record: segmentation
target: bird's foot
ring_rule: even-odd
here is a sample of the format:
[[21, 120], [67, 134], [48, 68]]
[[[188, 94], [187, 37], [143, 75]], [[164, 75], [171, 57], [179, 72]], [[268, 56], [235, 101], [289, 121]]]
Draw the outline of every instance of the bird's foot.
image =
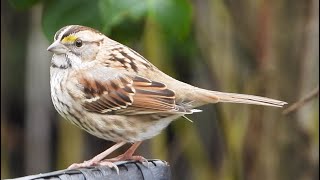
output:
[[119, 169], [115, 163], [114, 165], [114, 162], [128, 160], [132, 160], [141, 162], [143, 164], [144, 162], [148, 162], [144, 157], [140, 156], [133, 156], [133, 154], [137, 148], [141, 143], [142, 142], [137, 142], [132, 145], [126, 152], [114, 158], [108, 159], [102, 159], [118, 148], [125, 144], [124, 142], [120, 142], [111, 147], [105, 151], [99, 154], [90, 160], [86, 161], [85, 161], [82, 163], [75, 163], [68, 167], [68, 169], [72, 169], [88, 167], [95, 166], [107, 166], [111, 168], [115, 168], [115, 169], [119, 175]]
[[124, 161], [128, 161], [130, 160], [134, 161], [137, 161], [143, 164], [144, 166], [146, 163], [148, 168], [148, 160], [145, 158], [141, 156], [135, 156], [124, 154], [122, 154], [114, 158], [102, 160], [99, 164], [100, 165], [106, 165], [110, 167], [111, 169], [111, 167], [115, 167], [116, 165], [115, 166], [114, 162]]
[[119, 169], [116, 164], [113, 163], [114, 161], [113, 162], [104, 160], [105, 161], [95, 161], [94, 159], [90, 159], [92, 160], [85, 161], [82, 163], [75, 163], [69, 166], [68, 169], [72, 169], [83, 168], [95, 166], [107, 166], [111, 168], [114, 168], [116, 171], [118, 175], [119, 173]]
[[136, 161], [138, 161], [142, 163], [148, 162], [147, 159], [142, 156], [135, 156], [128, 154], [124, 153], [126, 154], [122, 154], [114, 158], [108, 159], [103, 160], [102, 162], [106, 161], [110, 162], [125, 161], [131, 160]]
[[82, 163], [74, 163], [68, 167], [68, 169], [72, 169], [81, 168], [93, 166], [97, 163], [92, 161], [93, 160], [87, 160], [89, 161], [85, 161]]

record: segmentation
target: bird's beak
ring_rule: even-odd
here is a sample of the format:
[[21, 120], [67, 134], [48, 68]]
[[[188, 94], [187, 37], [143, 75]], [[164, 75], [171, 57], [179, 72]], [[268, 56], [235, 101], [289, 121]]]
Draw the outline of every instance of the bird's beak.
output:
[[58, 40], [54, 42], [47, 48], [47, 51], [54, 52], [52, 53], [59, 54], [64, 54], [68, 52], [68, 49], [65, 45], [61, 44]]

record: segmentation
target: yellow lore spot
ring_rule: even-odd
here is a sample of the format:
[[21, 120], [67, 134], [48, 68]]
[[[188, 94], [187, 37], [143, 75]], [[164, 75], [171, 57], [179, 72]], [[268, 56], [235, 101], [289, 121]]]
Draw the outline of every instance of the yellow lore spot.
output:
[[74, 35], [70, 35], [68, 36], [67, 36], [62, 39], [62, 43], [71, 43], [76, 42], [74, 41], [78, 38]]

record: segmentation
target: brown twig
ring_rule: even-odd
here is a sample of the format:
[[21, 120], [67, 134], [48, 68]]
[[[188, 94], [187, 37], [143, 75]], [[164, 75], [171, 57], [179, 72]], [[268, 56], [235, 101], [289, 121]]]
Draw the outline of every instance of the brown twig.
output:
[[319, 86], [317, 87], [305, 96], [305, 97], [298, 101], [293, 104], [282, 112], [282, 114], [286, 115], [295, 111], [302, 107], [302, 106], [311, 100], [319, 95]]

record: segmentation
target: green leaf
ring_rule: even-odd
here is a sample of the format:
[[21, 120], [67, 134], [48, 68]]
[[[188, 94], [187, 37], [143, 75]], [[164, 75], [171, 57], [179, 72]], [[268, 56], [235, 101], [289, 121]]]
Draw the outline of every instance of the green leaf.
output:
[[147, 11], [147, 7], [146, 0], [100, 0], [99, 5], [101, 14], [103, 21], [103, 32], [108, 33], [110, 33], [111, 28], [120, 24], [127, 20], [132, 21], [139, 21], [145, 15]]
[[9, 2], [11, 5], [12, 6], [16, 9], [21, 10], [25, 10], [31, 7], [36, 4], [39, 0], [9, 0]]
[[47, 38], [51, 40], [56, 32], [57, 31], [64, 26], [74, 24], [89, 26], [98, 30], [101, 30], [102, 26], [101, 16], [98, 10], [98, 0], [89, 0], [91, 1], [85, 0], [53, 0], [49, 1], [45, 1], [42, 22], [44, 32]]
[[[127, 45], [134, 45], [130, 43], [138, 42], [140, 41], [144, 31], [144, 24], [145, 22], [141, 20], [141, 21], [136, 22], [130, 21], [126, 21], [118, 25], [114, 26], [108, 34], [109, 37], [117, 41]], [[129, 31], [127, 30], [130, 29]]]
[[150, 18], [152, 18], [154, 22], [159, 23], [164, 33], [168, 33], [170, 35], [179, 39], [183, 39], [187, 37], [187, 36], [190, 32], [192, 19], [192, 7], [191, 3], [187, 0], [150, 0], [148, 6], [149, 4], [149, 14]]

